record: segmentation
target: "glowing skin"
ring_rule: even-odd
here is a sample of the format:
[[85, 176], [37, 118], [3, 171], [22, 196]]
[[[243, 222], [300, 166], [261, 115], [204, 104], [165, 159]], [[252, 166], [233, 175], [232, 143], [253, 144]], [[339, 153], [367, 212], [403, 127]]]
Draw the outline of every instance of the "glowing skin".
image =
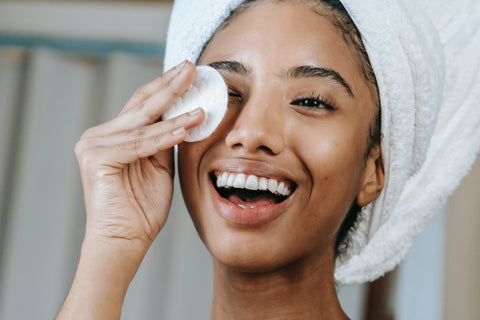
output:
[[[199, 61], [198, 65], [212, 65], [220, 71], [229, 86], [230, 100], [226, 116], [214, 134], [203, 141], [180, 144], [179, 149], [179, 168], [184, 198], [199, 234], [213, 257], [215, 284], [212, 319], [232, 318], [231, 314], [241, 314], [243, 319], [258, 318], [259, 313], [273, 317], [295, 312], [294, 319], [320, 317], [341, 319], [346, 317], [338, 304], [333, 281], [334, 244], [338, 230], [352, 204], [366, 205], [377, 197], [383, 185], [383, 176], [378, 146], [367, 159], [365, 155], [370, 125], [376, 111], [374, 94], [369, 87], [353, 51], [344, 41], [341, 33], [330, 21], [303, 3], [260, 2], [243, 12], [224, 29], [216, 33]], [[239, 173], [284, 181], [293, 186], [291, 195], [281, 203], [243, 209], [220, 197], [213, 185], [216, 175], [224, 172]], [[344, 79], [344, 85], [338, 78], [306, 75], [299, 66], [317, 67], [334, 71]], [[314, 104], [317, 97], [326, 100], [333, 108]], [[245, 72], [231, 71], [232, 62], [246, 68]]]

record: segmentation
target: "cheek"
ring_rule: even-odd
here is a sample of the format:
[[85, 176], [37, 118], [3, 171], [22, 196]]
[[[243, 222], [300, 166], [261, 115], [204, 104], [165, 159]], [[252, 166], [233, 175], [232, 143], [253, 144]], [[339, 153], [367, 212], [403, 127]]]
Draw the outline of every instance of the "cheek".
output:
[[299, 156], [304, 164], [313, 175], [329, 179], [335, 177], [341, 177], [359, 168], [363, 162], [364, 145], [366, 144], [366, 138], [356, 130], [354, 125], [333, 120], [315, 121], [294, 124], [290, 126], [296, 130], [290, 130], [289, 136], [290, 144], [295, 151]]
[[204, 212], [202, 205], [208, 197], [208, 180], [206, 177], [207, 171], [206, 167], [209, 163], [209, 158], [207, 154], [216, 143], [218, 138], [213, 135], [205, 139], [197, 142], [187, 143], [183, 143], [178, 146], [178, 170], [181, 189], [185, 204], [192, 219], [201, 237], [203, 228], [199, 224], [202, 219]]
[[188, 209], [192, 212], [193, 207], [200, 195], [198, 194], [199, 188], [199, 167], [202, 151], [201, 143], [183, 143], [178, 146], [178, 166], [179, 178], [183, 196]]
[[[178, 145], [178, 162], [180, 178], [181, 178], [187, 174], [191, 175], [195, 175], [195, 179], [198, 179], [198, 174], [201, 160], [205, 153], [211, 143], [209, 138], [196, 142], [185, 142]], [[189, 177], [193, 179], [193, 176]]]
[[335, 217], [339, 216], [343, 218], [353, 202], [359, 189], [364, 164], [363, 153], [364, 147], [363, 135], [359, 135], [354, 126], [340, 123], [334, 119], [331, 121], [326, 120], [314, 121], [309, 124], [296, 125], [297, 130], [290, 135], [290, 145], [294, 146], [295, 150], [310, 176], [311, 181], [310, 202], [314, 215], [319, 215], [325, 220], [325, 213], [329, 212], [328, 216]]
[[193, 167], [191, 164], [195, 162], [195, 158], [197, 157], [197, 153], [194, 148], [192, 148], [190, 144], [185, 143], [178, 145], [178, 168], [179, 176], [182, 188], [187, 185], [185, 180], [187, 176], [188, 177], [192, 175]]

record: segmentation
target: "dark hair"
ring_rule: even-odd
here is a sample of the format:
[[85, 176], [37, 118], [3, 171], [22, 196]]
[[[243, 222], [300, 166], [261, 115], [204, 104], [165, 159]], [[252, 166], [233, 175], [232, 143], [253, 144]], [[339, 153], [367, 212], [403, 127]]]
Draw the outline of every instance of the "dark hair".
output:
[[[366, 147], [365, 160], [369, 156], [373, 148], [381, 144], [381, 113], [379, 93], [376, 78], [367, 53], [363, 43], [361, 35], [342, 3], [338, 0], [246, 0], [241, 4], [235, 8], [217, 29], [215, 33], [227, 27], [233, 19], [253, 5], [261, 1], [288, 2], [296, 1], [311, 5], [313, 4], [318, 14], [330, 20], [332, 24], [340, 30], [346, 43], [353, 48], [359, 63], [362, 68], [362, 72], [376, 98], [375, 102], [377, 109], [374, 118], [371, 122]], [[341, 225], [338, 232], [335, 244], [335, 257], [345, 252], [348, 248], [348, 234], [355, 225], [362, 209], [354, 202]], [[199, 56], [201, 56], [213, 37], [213, 35], [204, 45]], [[326, 15], [325, 8], [329, 11]]]

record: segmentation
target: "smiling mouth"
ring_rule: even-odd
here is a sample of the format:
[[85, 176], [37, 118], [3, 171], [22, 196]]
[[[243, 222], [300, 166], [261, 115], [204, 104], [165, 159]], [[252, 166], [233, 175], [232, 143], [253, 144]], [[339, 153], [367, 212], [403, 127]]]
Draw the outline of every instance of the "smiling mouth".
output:
[[221, 172], [212, 172], [210, 176], [213, 185], [220, 196], [243, 209], [251, 209], [262, 206], [281, 203], [291, 196], [295, 189], [295, 184], [290, 181], [281, 181], [273, 178], [261, 177], [254, 175], [247, 175], [243, 173]]

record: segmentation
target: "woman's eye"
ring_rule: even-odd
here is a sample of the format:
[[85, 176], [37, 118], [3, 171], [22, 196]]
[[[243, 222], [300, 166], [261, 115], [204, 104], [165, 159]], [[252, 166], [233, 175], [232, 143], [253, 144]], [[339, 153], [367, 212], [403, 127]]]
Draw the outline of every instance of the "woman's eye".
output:
[[232, 90], [228, 90], [229, 101], [238, 102], [242, 100], [242, 95], [237, 92]]
[[237, 93], [229, 91], [231, 92], [228, 93], [229, 97], [241, 97], [241, 95]]
[[317, 98], [302, 98], [296, 100], [292, 102], [293, 105], [297, 105], [299, 106], [317, 109], [321, 109], [324, 108], [330, 110], [334, 110], [333, 106], [329, 103], [321, 99]]

